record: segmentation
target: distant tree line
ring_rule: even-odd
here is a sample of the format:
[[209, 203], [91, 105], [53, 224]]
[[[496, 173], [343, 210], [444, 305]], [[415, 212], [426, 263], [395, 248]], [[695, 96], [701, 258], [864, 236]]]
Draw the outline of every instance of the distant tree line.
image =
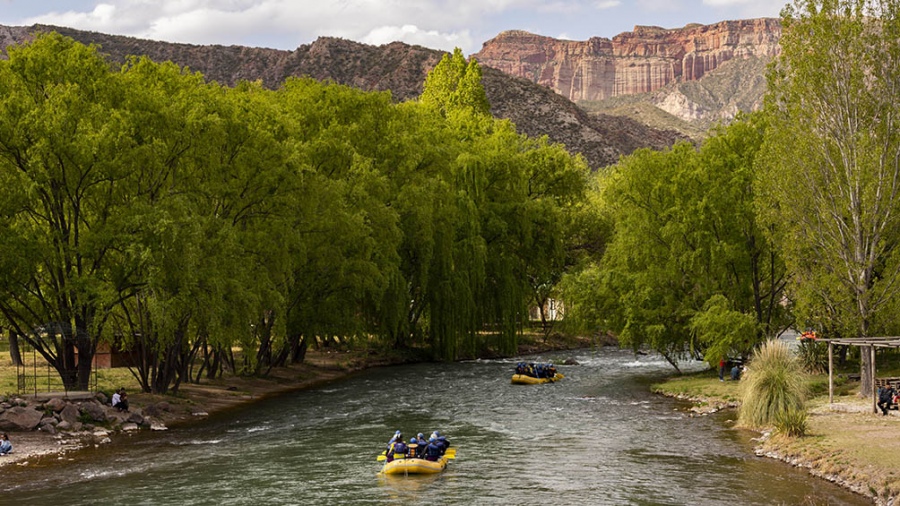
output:
[[[225, 366], [246, 374], [264, 374], [273, 367], [303, 360], [308, 346], [319, 335], [401, 348], [419, 347], [442, 361], [475, 355], [488, 347], [514, 354], [530, 304], [537, 304], [595, 241], [585, 241], [577, 226], [591, 217], [585, 201], [589, 172], [584, 161], [557, 145], [517, 134], [513, 125], [490, 117], [477, 62], [467, 62], [459, 50], [446, 56], [429, 76], [421, 99], [395, 105], [388, 93], [372, 93], [308, 79], [292, 79], [273, 92], [251, 81], [225, 88], [175, 65], [134, 58], [114, 69], [97, 50], [52, 33], [9, 51], [9, 59], [0, 63], [0, 323], [54, 366], [68, 389], [87, 389], [93, 357], [100, 342], [135, 351], [139, 360], [133, 369], [145, 392], [176, 392], [181, 383], [219, 374]], [[235, 346], [244, 351], [237, 362], [231, 351]]]

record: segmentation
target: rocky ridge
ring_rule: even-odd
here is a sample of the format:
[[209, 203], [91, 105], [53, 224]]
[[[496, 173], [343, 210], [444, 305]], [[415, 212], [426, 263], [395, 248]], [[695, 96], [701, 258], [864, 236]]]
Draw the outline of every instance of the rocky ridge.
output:
[[[322, 37], [293, 51], [235, 46], [205, 46], [154, 41], [48, 26], [36, 25], [31, 27], [0, 27], [0, 50], [5, 50], [8, 45], [25, 43], [38, 32], [54, 31], [84, 44], [95, 44], [112, 63], [121, 64], [131, 55], [146, 56], [155, 61], [172, 61], [178, 65], [203, 74], [207, 80], [230, 86], [242, 80], [259, 81], [266, 87], [276, 89], [288, 76], [306, 77], [343, 84], [367, 91], [389, 91], [396, 101], [414, 100], [421, 92], [425, 77], [443, 56], [443, 52], [397, 42], [379, 46], [373, 46], [337, 38]], [[550, 141], [564, 144], [570, 152], [582, 154], [591, 168], [596, 170], [614, 163], [637, 148], [663, 149], [687, 137], [674, 131], [652, 128], [632, 119], [609, 115], [589, 115], [568, 100], [535, 83], [486, 68], [483, 80], [491, 110], [495, 117], [512, 120], [519, 132], [532, 136], [547, 136]]]
[[770, 58], [778, 54], [781, 29], [779, 20], [771, 18], [725, 21], [711, 25], [691, 25], [678, 29], [636, 26], [632, 32], [625, 32], [610, 39], [595, 37], [585, 41], [560, 40], [516, 30], [504, 32], [485, 43], [480, 51], [472, 55], [482, 64], [512, 75], [525, 78], [553, 90], [574, 102], [601, 100], [617, 96], [650, 92], [677, 81], [696, 81], [731, 59]]

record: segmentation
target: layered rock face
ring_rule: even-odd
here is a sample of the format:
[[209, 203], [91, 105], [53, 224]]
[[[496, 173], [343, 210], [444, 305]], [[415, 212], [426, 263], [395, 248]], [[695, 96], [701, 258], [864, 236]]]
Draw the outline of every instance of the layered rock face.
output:
[[649, 92], [663, 87], [673, 82], [697, 80], [731, 59], [753, 57], [770, 58], [778, 54], [781, 31], [780, 20], [771, 18], [725, 21], [711, 25], [691, 25], [678, 29], [636, 26], [634, 31], [621, 34], [610, 39], [594, 37], [586, 41], [560, 40], [520, 31], [506, 31], [485, 43], [480, 51], [472, 55], [480, 63], [512, 75], [522, 77], [549, 88], [575, 102], [582, 100], [603, 100], [611, 97]]

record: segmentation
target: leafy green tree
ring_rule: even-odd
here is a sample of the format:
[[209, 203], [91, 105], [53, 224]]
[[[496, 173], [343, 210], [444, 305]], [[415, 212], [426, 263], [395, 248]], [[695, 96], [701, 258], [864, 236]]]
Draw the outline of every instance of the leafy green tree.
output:
[[476, 60], [466, 61], [461, 49], [455, 48], [452, 54], [445, 54], [442, 59], [428, 75], [424, 84], [420, 102], [426, 106], [435, 109], [445, 116], [460, 112], [479, 115], [489, 115], [490, 107], [482, 83], [482, 72]]
[[297, 79], [286, 83], [279, 98], [288, 120], [287, 126], [299, 188], [294, 197], [288, 232], [283, 237], [291, 259], [291, 283], [286, 287], [287, 309], [286, 320], [290, 360], [300, 360], [309, 344], [318, 336], [366, 336], [370, 331], [377, 335], [384, 331], [383, 327], [372, 328], [362, 314], [377, 321], [383, 294], [397, 277], [399, 260], [397, 249], [401, 240], [397, 227], [397, 211], [388, 205], [391, 198], [388, 176], [398, 170], [405, 151], [395, 152], [393, 143], [403, 125], [396, 118], [395, 108], [387, 94], [368, 94], [351, 88]]
[[574, 318], [587, 318], [589, 327], [618, 334], [623, 344], [637, 348], [646, 345], [658, 351], [677, 368], [679, 357], [689, 352], [702, 353], [711, 364], [731, 354], [747, 356], [758, 343], [779, 333], [787, 324], [787, 313], [780, 303], [785, 284], [785, 267], [756, 220], [753, 189], [754, 165], [765, 127], [757, 118], [751, 116], [715, 132], [698, 150], [684, 142], [663, 153], [643, 149], [625, 158], [608, 174], [601, 177], [601, 208], [615, 232], [598, 267], [590, 268], [567, 282], [567, 304], [570, 300]]
[[[770, 72], [766, 108], [773, 124], [765, 144], [766, 169], [759, 179], [768, 219], [775, 227], [793, 277], [790, 292], [803, 321], [842, 336], [869, 336], [879, 332], [897, 332], [896, 312], [887, 311], [900, 286], [898, 195], [900, 188], [900, 136], [898, 132], [900, 53], [900, 4], [893, 0], [802, 0], [785, 10], [783, 17], [782, 53]], [[863, 351], [861, 391], [871, 392], [872, 380], [868, 365], [870, 353]]]
[[86, 47], [57, 35], [41, 35], [31, 45], [9, 48], [9, 60], [0, 62], [0, 178], [4, 182], [3, 218], [0, 222], [0, 311], [8, 324], [58, 371], [66, 388], [87, 389], [93, 355], [111, 311], [140, 284], [122, 261], [130, 233], [121, 219], [129, 204], [127, 195], [135, 175], [134, 143], [127, 114], [117, 106], [123, 92], [112, 78], [110, 68], [93, 47]]

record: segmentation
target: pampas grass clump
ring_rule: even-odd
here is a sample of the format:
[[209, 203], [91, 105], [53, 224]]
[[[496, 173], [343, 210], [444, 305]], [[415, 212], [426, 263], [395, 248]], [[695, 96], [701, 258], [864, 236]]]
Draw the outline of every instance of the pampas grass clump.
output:
[[790, 409], [776, 415], [775, 420], [775, 428], [777, 433], [790, 437], [802, 437], [806, 434], [808, 427], [808, 412], [804, 409]]
[[739, 416], [739, 425], [751, 428], [761, 428], [775, 426], [781, 417], [782, 423], [791, 418], [796, 421], [798, 416], [805, 415], [806, 382], [802, 365], [785, 343], [777, 341], [768, 341], [755, 351], [741, 381], [742, 400]]

